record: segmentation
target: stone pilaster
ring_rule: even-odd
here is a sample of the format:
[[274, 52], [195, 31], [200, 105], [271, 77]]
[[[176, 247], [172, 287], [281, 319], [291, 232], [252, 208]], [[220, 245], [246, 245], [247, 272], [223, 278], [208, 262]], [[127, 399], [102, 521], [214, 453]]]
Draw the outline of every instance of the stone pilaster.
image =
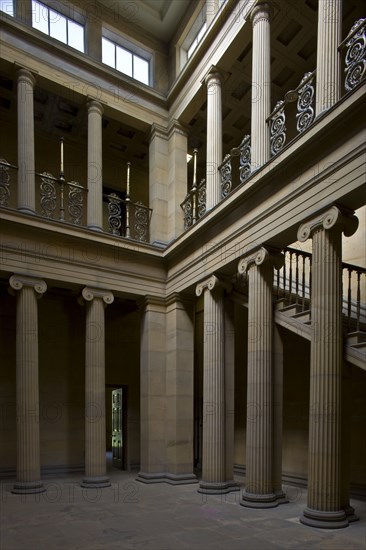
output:
[[164, 299], [147, 296], [140, 305], [142, 310], [141, 329], [140, 379], [141, 389], [140, 393], [141, 405], [141, 469], [136, 480], [146, 483], [166, 482], [166, 476], [166, 378], [166, 305]]
[[283, 263], [283, 255], [262, 247], [239, 260], [238, 270], [240, 274], [248, 273], [248, 347], [247, 402], [246, 443], [246, 485], [241, 504], [248, 507], [264, 508], [277, 506], [281, 501], [277, 498], [273, 474], [274, 468], [273, 429], [273, 308], [272, 304], [273, 286], [273, 267], [280, 268]]
[[88, 228], [98, 231], [102, 231], [103, 227], [103, 182], [102, 159], [102, 121], [103, 107], [98, 101], [90, 100], [87, 105], [88, 109], [88, 156], [87, 177], [88, 187], [87, 210], [87, 224]]
[[253, 28], [252, 51], [252, 102], [251, 125], [251, 159], [252, 171], [256, 170], [269, 160], [270, 156], [270, 140], [269, 127], [266, 121], [270, 114], [271, 110], [271, 96], [270, 91], [271, 87], [270, 66], [270, 4], [262, 3], [255, 5], [251, 15]]
[[234, 453], [234, 424], [235, 402], [235, 335], [234, 312], [235, 304], [230, 300], [226, 300], [224, 306], [224, 352], [225, 372], [224, 376], [225, 390], [225, 480], [233, 481]]
[[345, 511], [348, 522], [358, 521], [359, 517], [355, 513], [354, 509], [350, 504], [350, 485], [351, 463], [351, 447], [352, 401], [352, 365], [344, 361], [342, 368], [342, 403], [341, 436], [342, 455], [341, 456], [342, 473], [341, 494], [341, 508]]
[[174, 121], [169, 129], [168, 138], [169, 171], [168, 178], [168, 242], [173, 240], [183, 233], [184, 229], [184, 218], [182, 210], [180, 206], [186, 196], [187, 188], [187, 131], [178, 121]]
[[37, 493], [45, 491], [40, 478], [40, 442], [39, 419], [39, 391], [38, 368], [38, 322], [37, 299], [43, 295], [47, 288], [46, 283], [42, 280], [22, 275], [12, 275], [9, 281], [11, 290], [17, 291], [17, 312], [16, 319], [17, 323], [16, 342], [16, 379], [17, 423], [17, 479], [12, 492], [20, 494]]
[[[153, 244], [165, 244], [169, 241], [168, 205], [169, 153], [168, 130], [153, 123], [151, 129], [149, 147], [149, 205], [153, 210], [154, 214], [151, 219], [150, 226], [150, 242]], [[183, 211], [181, 217], [183, 221]], [[186, 192], [186, 186], [183, 191]]]
[[106, 305], [113, 303], [114, 297], [110, 291], [100, 289], [85, 287], [82, 292], [82, 297], [86, 305], [85, 388], [85, 476], [81, 485], [88, 488], [100, 488], [110, 486], [110, 482], [106, 474], [106, 429], [105, 406], [105, 314], [104, 309]]
[[283, 362], [284, 358], [283, 354], [284, 346], [282, 328], [274, 323], [273, 326], [273, 438], [274, 442], [273, 449], [273, 489], [277, 499], [278, 503], [282, 503], [289, 502], [282, 488], [282, 449], [283, 417]]
[[203, 382], [203, 423], [202, 478], [198, 492], [208, 494], [223, 494], [238, 489], [232, 478], [228, 480], [226, 476], [225, 445], [225, 360], [224, 337], [224, 290], [229, 290], [229, 286], [213, 276], [196, 286], [196, 295], [201, 296], [204, 292], [204, 322], [203, 341], [204, 355]]
[[34, 115], [33, 94], [34, 86], [36, 81], [34, 77], [28, 70], [22, 68], [17, 71], [17, 105], [18, 119], [17, 123], [18, 129], [18, 209], [29, 214], [35, 214], [35, 159], [34, 136]]
[[298, 241], [303, 242], [312, 236], [312, 280], [311, 301], [312, 323], [311, 356], [310, 375], [308, 488], [307, 505], [300, 520], [303, 523], [314, 527], [335, 528], [347, 527], [348, 523], [345, 512], [342, 508], [341, 494], [341, 401], [342, 363], [342, 273], [341, 264], [342, 258], [341, 247], [342, 231], [349, 237], [357, 228], [357, 218], [351, 215], [343, 214], [338, 207], [334, 206], [328, 210], [317, 215], [303, 224], [298, 230]]
[[316, 79], [316, 116], [327, 110], [339, 100], [340, 94], [340, 54], [338, 51], [338, 47], [342, 39], [342, 0], [319, 0], [318, 11], [317, 52]]
[[193, 302], [185, 299], [175, 294], [170, 296], [167, 302], [166, 323], [166, 464], [167, 468], [166, 481], [172, 484], [196, 483], [197, 479], [193, 472], [193, 431], [194, 421], [193, 414], [194, 350], [194, 329]]
[[207, 144], [206, 167], [206, 211], [211, 209], [221, 201], [221, 187], [220, 174], [218, 168], [223, 159], [222, 154], [222, 103], [221, 92], [222, 76], [216, 67], [212, 67], [204, 80], [207, 87]]

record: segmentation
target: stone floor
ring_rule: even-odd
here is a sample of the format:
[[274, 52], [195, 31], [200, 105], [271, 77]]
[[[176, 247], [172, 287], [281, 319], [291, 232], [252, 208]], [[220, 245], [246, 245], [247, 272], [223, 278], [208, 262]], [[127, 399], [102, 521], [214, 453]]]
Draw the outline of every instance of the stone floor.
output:
[[366, 548], [366, 501], [351, 501], [360, 517], [359, 521], [342, 530], [326, 530], [310, 528], [300, 524], [298, 519], [307, 499], [305, 490], [290, 486], [285, 488], [291, 503], [267, 510], [252, 510], [239, 505], [240, 493], [232, 493], [223, 497], [197, 494], [197, 485], [173, 486], [165, 484], [145, 485], [135, 481], [135, 474], [113, 469], [109, 471], [112, 486], [103, 490], [83, 489], [79, 486], [80, 476], [75, 474], [64, 478], [45, 478], [47, 491], [43, 494], [23, 496], [13, 495], [10, 491], [13, 483], [9, 480], [1, 482], [0, 537], [0, 550], [58, 550], [141, 549], [154, 550], [205, 549], [235, 550], [306, 549], [353, 550]]

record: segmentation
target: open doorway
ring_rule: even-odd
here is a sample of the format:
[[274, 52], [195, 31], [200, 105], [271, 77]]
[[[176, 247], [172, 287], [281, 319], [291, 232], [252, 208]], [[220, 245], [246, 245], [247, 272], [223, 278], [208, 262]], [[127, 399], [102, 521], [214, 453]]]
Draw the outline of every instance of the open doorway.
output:
[[126, 469], [127, 463], [127, 389], [127, 385], [122, 385], [106, 384], [106, 426], [107, 460], [110, 465], [121, 470]]

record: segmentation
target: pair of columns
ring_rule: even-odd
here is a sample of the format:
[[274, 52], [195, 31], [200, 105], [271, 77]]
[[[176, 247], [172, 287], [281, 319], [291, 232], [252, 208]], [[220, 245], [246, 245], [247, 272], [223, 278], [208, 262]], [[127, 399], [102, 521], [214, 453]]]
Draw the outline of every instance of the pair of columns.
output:
[[[269, 3], [261, 2], [256, 4], [251, 13], [251, 17], [253, 33], [252, 40], [252, 101], [251, 124], [251, 159], [252, 173], [270, 160], [270, 132], [267, 120], [271, 113], [271, 96], [270, 92], [271, 84], [270, 68], [271, 62], [271, 37], [270, 30], [271, 8]], [[338, 48], [341, 41], [342, 7], [342, 0], [319, 0], [317, 42], [316, 93], [316, 116], [320, 115], [326, 111], [340, 99], [340, 60]], [[206, 168], [206, 210], [212, 209], [221, 199], [221, 187], [218, 166], [223, 162], [222, 147], [222, 106], [221, 89], [224, 76], [217, 67], [211, 67], [203, 82], [207, 85], [207, 145]]]
[[[40, 467], [39, 387], [38, 362], [39, 353], [38, 344], [38, 308], [37, 301], [48, 289], [44, 280], [16, 274], [10, 277], [10, 290], [17, 295], [16, 318], [16, 392], [17, 415], [16, 419], [17, 439], [17, 480], [13, 488], [13, 493], [24, 494], [44, 492], [45, 489], [41, 480]], [[86, 324], [85, 347], [86, 354], [85, 377], [85, 477], [82, 483], [82, 487], [105, 487], [110, 485], [106, 472], [105, 445], [105, 329], [104, 306], [113, 302], [113, 294], [107, 291], [85, 287], [82, 292], [82, 299], [86, 306]]]
[[[312, 237], [312, 293], [311, 297], [312, 327], [310, 376], [308, 494], [307, 506], [299, 521], [312, 527], [337, 528], [345, 527], [356, 518], [349, 504], [349, 489], [345, 462], [342, 468], [342, 436], [342, 384], [343, 347], [342, 336], [342, 291], [341, 246], [342, 232], [349, 237], [357, 230], [358, 220], [352, 213], [334, 206], [310, 219], [299, 228], [298, 239], [303, 242]], [[276, 506], [287, 501], [281, 487], [282, 394], [282, 361], [279, 334], [273, 325], [273, 269], [282, 267], [283, 255], [268, 248], [262, 247], [240, 259], [238, 272], [248, 276], [248, 363], [246, 441], [246, 485], [241, 502], [243, 506], [259, 508]], [[226, 488], [227, 476], [221, 465], [226, 438], [222, 433], [222, 415], [218, 412], [204, 424], [202, 489]], [[204, 341], [204, 404], [214, 405], [213, 410], [221, 411], [223, 384], [223, 364], [222, 339], [218, 333], [212, 343]], [[205, 322], [219, 328], [223, 326], [222, 309], [222, 294], [213, 295], [218, 279], [213, 277], [196, 288], [199, 296], [205, 288]]]
[[[36, 211], [35, 150], [34, 127], [34, 88], [36, 80], [33, 74], [26, 69], [20, 68], [17, 72], [17, 118], [18, 140], [18, 210], [33, 215]], [[88, 158], [87, 179], [88, 185], [87, 218], [87, 224], [89, 228], [101, 232], [103, 228], [103, 199], [102, 158], [102, 122], [103, 106], [97, 101], [90, 99], [88, 103], [88, 147], [87, 152]]]

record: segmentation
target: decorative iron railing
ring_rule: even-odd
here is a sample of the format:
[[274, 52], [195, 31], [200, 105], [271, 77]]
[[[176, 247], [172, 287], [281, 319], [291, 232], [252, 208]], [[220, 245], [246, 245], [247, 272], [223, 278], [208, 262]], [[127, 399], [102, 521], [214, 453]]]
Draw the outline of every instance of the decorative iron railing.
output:
[[108, 203], [108, 231], [114, 235], [145, 242], [149, 241], [149, 231], [150, 221], [152, 213], [152, 209], [147, 207], [140, 201], [133, 203], [128, 196], [122, 200], [115, 192], [104, 196]]
[[12, 195], [11, 184], [11, 177], [12, 171], [16, 171], [18, 170], [17, 166], [11, 164], [4, 159], [0, 159], [0, 206], [7, 207], [11, 206], [11, 199]]
[[314, 117], [315, 91], [315, 75], [316, 71], [305, 73], [305, 74], [296, 89], [288, 91], [285, 95], [285, 99], [277, 102], [276, 106], [266, 121], [270, 126], [270, 137], [271, 155], [273, 156], [279, 153], [285, 145], [287, 139], [286, 116], [285, 108], [290, 103], [297, 101], [296, 110], [296, 129], [292, 131], [296, 135], [306, 130], [312, 124]]
[[191, 190], [189, 190], [184, 200], [181, 204], [184, 216], [184, 229], [186, 230], [193, 225], [205, 214], [206, 210], [206, 180], [202, 179], [198, 186], [192, 186]]
[[239, 180], [242, 184], [251, 175], [251, 150], [250, 137], [249, 135], [245, 135], [240, 145], [231, 149], [230, 153], [225, 156], [223, 162], [218, 168], [221, 178], [221, 198], [225, 198], [232, 190], [233, 186], [233, 158], [239, 156]]
[[39, 182], [39, 199], [37, 207], [38, 213], [48, 218], [71, 223], [75, 225], [82, 225], [83, 223], [85, 196], [88, 190], [77, 182], [73, 181], [67, 182], [62, 175], [58, 179], [48, 172], [36, 173], [36, 177]]
[[366, 76], [366, 18], [362, 18], [355, 22], [344, 41], [339, 45], [339, 50], [346, 50], [345, 55], [345, 77], [344, 86], [346, 92], [352, 91]]

